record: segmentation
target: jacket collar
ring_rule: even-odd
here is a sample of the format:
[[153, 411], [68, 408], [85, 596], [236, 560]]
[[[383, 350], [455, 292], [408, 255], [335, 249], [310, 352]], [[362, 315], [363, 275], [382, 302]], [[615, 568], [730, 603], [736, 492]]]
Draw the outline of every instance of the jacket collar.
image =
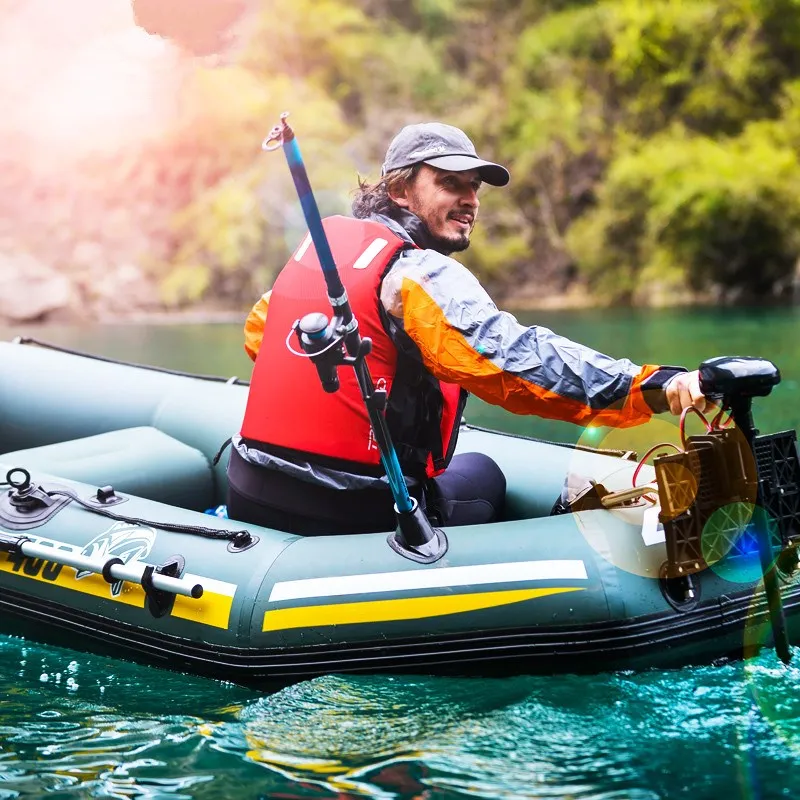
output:
[[414, 244], [423, 249], [430, 249], [449, 256], [452, 251], [444, 249], [441, 241], [432, 236], [424, 222], [416, 215], [404, 209], [398, 208], [391, 216], [380, 214], [371, 215], [370, 219], [385, 225], [407, 242]]

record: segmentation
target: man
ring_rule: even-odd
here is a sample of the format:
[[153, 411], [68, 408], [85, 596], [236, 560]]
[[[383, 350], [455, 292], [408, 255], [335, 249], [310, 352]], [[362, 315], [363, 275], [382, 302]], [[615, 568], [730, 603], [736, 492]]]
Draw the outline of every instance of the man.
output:
[[[510, 411], [586, 424], [592, 422], [623, 427], [643, 423], [655, 412], [705, 406], [697, 375], [676, 367], [638, 366], [600, 354], [537, 326], [523, 327], [509, 314], [499, 310], [473, 275], [449, 254], [467, 249], [478, 215], [481, 184], [505, 186], [511, 177], [505, 167], [479, 158], [471, 141], [461, 130], [438, 122], [406, 126], [390, 144], [377, 184], [361, 183], [353, 204], [354, 219], [332, 218], [324, 222], [333, 253], [363, 334], [374, 339], [369, 364], [375, 384], [388, 390], [386, 416], [411, 492], [439, 525], [477, 524], [501, 517], [506, 481], [494, 461], [479, 453], [452, 455], [464, 402], [469, 392]], [[275, 286], [253, 308], [245, 326], [247, 351], [256, 362], [241, 436], [235, 439], [229, 470], [229, 516], [304, 534], [390, 530], [394, 525], [392, 502], [354, 377], [341, 370], [341, 388], [334, 394], [324, 394], [312, 365], [286, 348], [293, 319], [327, 307], [325, 286], [308, 236], [278, 277]]]

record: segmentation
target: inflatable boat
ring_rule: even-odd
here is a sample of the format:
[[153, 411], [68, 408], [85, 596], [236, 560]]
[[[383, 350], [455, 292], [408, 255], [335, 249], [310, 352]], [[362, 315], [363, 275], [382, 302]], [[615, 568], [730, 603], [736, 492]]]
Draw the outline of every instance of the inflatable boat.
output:
[[[214, 460], [224, 442], [240, 428], [248, 387], [238, 380], [192, 376], [92, 357], [21, 339], [0, 346], [0, 632], [250, 685], [288, 682], [330, 672], [400, 672], [478, 674], [578, 672], [677, 666], [747, 656], [780, 634], [785, 648], [800, 641], [799, 507], [797, 449], [793, 431], [759, 438], [754, 447], [757, 476], [735, 476], [730, 425], [689, 441], [688, 452], [661, 456], [654, 469], [629, 453], [610, 454], [461, 425], [459, 451], [482, 451], [496, 460], [508, 478], [505, 518], [495, 524], [445, 529], [446, 548], [433, 563], [422, 563], [397, 545], [397, 532], [303, 537], [203, 513], [225, 504], [227, 454]], [[570, 477], [583, 476], [590, 491], [569, 492]], [[552, 513], [559, 496], [566, 513]]]

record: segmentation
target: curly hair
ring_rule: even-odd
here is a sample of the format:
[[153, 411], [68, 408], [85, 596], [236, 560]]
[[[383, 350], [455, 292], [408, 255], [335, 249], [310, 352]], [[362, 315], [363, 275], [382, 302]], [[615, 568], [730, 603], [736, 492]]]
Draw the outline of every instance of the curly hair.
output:
[[390, 196], [390, 192], [397, 193], [415, 181], [422, 165], [418, 163], [409, 167], [393, 170], [382, 176], [378, 182], [371, 184], [364, 181], [359, 177], [358, 186], [352, 204], [352, 211], [355, 218], [360, 219], [366, 218], [373, 214], [382, 214], [390, 216], [399, 208]]

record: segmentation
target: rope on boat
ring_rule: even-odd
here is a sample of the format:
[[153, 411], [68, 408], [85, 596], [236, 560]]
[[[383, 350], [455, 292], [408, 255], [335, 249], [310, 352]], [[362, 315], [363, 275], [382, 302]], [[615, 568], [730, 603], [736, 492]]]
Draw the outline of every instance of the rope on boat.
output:
[[202, 526], [148, 520], [141, 518], [124, 516], [104, 508], [100, 508], [82, 499], [74, 492], [65, 489], [49, 490], [49, 496], [63, 496], [69, 498], [85, 509], [114, 520], [153, 527], [168, 531], [193, 534], [206, 538], [230, 541], [235, 547], [239, 551], [256, 543], [258, 538], [246, 530], [230, 531], [230, 530], [210, 528]]
[[219, 376], [193, 373], [169, 368], [126, 361], [98, 355], [79, 350], [64, 347], [31, 337], [17, 336], [12, 340], [12, 344], [23, 345], [34, 345], [42, 348], [99, 361], [101, 362], [133, 367], [150, 371], [183, 377], [193, 378], [201, 380], [229, 385], [238, 385], [249, 386], [249, 381], [243, 380], [235, 376], [228, 378]]
[[624, 460], [638, 460], [635, 451], [609, 448], [597, 448], [586, 445], [568, 442], [562, 442], [538, 438], [516, 433], [503, 431], [481, 426], [474, 425], [466, 422], [462, 422], [463, 427], [469, 430], [484, 432], [511, 438], [519, 439], [536, 443], [555, 446], [603, 455], [613, 456], [618, 457]]
[[[30, 471], [19, 467], [8, 470], [5, 481], [0, 481], [0, 486], [10, 486], [14, 496], [13, 503], [18, 506], [39, 507], [50, 505], [50, 497], [65, 497], [91, 512], [116, 521], [152, 527], [168, 531], [197, 535], [206, 538], [228, 541], [231, 552], [240, 552], [253, 546], [259, 541], [259, 537], [252, 534], [246, 529], [234, 531], [165, 521], [154, 521], [136, 517], [121, 515], [80, 498], [76, 493], [68, 489], [54, 489], [46, 490], [42, 487], [32, 485]], [[14, 473], [20, 473], [21, 478], [15, 480]]]

